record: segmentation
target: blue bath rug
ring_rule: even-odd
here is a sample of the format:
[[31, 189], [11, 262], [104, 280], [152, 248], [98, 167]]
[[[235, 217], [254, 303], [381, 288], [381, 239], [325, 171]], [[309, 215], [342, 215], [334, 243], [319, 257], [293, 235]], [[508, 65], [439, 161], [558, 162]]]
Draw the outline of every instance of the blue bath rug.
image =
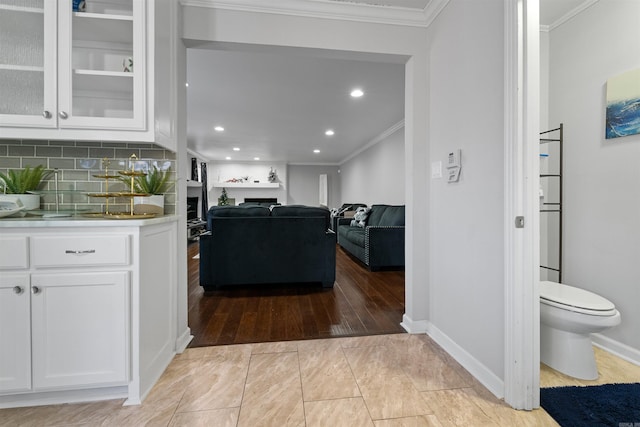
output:
[[594, 427], [598, 426], [625, 427], [640, 427], [640, 383], [632, 384], [609, 384], [597, 386], [540, 388], [540, 404], [562, 427]]

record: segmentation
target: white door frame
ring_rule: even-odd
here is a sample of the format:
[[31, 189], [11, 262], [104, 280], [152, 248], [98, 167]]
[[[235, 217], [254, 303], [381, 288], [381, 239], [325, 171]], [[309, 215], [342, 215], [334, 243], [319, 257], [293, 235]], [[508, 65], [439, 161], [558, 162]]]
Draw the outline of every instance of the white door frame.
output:
[[[505, 196], [504, 215], [505, 232], [504, 243], [504, 306], [504, 394], [506, 403], [518, 409], [531, 409], [539, 406], [539, 296], [537, 286], [539, 278], [539, 238], [538, 195], [539, 81], [539, 0], [504, 0], [504, 65], [504, 112], [504, 192]], [[180, 147], [177, 161], [184, 172], [187, 157], [186, 148]], [[515, 229], [515, 216], [524, 216], [526, 227]], [[421, 140], [423, 129], [409, 137], [405, 136], [406, 141]], [[407, 280], [408, 286], [413, 286], [412, 267], [409, 260]], [[433, 2], [441, 9], [449, 0], [441, 0]], [[184, 108], [184, 88], [179, 97], [180, 108]], [[186, 74], [181, 63], [179, 76], [183, 81]], [[184, 116], [178, 134], [184, 136]], [[408, 257], [411, 258], [413, 245], [408, 245]], [[193, 0], [193, 5], [200, 6], [204, 3]], [[184, 59], [184, 45], [181, 55]], [[416, 318], [423, 318], [423, 312]]]
[[[504, 0], [505, 4], [505, 177], [505, 376], [505, 402], [517, 409], [529, 410], [539, 407], [539, 293], [537, 284], [539, 280], [539, 201], [536, 196], [539, 185], [539, 102], [540, 97], [539, 34], [539, 0]], [[516, 228], [516, 217], [524, 217], [524, 228]]]

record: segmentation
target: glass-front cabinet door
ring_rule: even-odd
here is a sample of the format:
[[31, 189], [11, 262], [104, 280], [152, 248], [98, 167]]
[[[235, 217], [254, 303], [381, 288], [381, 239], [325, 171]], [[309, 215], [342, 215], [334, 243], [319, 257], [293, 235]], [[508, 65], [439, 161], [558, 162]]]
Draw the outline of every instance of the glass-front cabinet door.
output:
[[87, 130], [114, 130], [137, 131], [146, 129], [146, 0], [89, 0], [85, 2], [69, 0], [0, 0], [0, 126], [19, 128], [56, 128], [56, 134], [43, 134], [33, 130], [34, 136], [62, 135], [72, 137], [66, 130], [84, 130], [83, 137], [88, 136]]
[[3, 124], [21, 126], [44, 127], [57, 127], [56, 120], [52, 117], [56, 112], [56, 37], [57, 29], [56, 2], [47, 0], [0, 0], [0, 120]]
[[112, 129], [143, 129], [145, 125], [144, 117], [145, 109], [145, 33], [144, 24], [145, 8], [143, 0], [116, 0], [86, 1], [84, 10], [74, 11], [72, 0], [60, 0], [58, 15], [59, 34], [58, 39], [58, 119], [60, 127]]

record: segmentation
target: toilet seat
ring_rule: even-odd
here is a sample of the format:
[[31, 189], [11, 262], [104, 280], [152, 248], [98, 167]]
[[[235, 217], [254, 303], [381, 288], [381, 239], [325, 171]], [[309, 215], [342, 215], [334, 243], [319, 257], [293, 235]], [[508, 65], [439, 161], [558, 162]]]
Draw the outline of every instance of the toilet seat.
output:
[[549, 281], [540, 281], [540, 302], [552, 306], [562, 309], [584, 314], [598, 316], [614, 316], [617, 312], [614, 304], [605, 298], [591, 292], [571, 286]]

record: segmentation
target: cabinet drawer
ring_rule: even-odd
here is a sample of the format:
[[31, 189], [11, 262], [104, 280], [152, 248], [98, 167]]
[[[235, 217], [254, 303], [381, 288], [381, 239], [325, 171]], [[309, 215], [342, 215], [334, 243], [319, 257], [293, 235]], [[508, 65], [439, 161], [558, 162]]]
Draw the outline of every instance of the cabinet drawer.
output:
[[38, 236], [32, 237], [31, 246], [32, 266], [36, 268], [55, 267], [91, 266], [120, 265], [128, 265], [130, 261], [129, 236], [125, 235], [101, 236]]
[[0, 270], [15, 269], [24, 269], [28, 268], [28, 237], [24, 236], [4, 236], [0, 238]]

